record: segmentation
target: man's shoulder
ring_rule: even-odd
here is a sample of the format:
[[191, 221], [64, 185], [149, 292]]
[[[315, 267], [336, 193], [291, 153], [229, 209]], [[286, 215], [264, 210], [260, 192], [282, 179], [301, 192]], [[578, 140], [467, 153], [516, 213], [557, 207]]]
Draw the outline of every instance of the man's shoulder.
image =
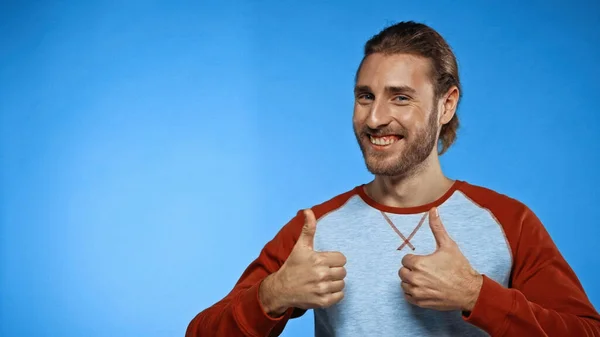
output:
[[[316, 219], [318, 220], [326, 215], [343, 207], [353, 196], [358, 195], [358, 189], [363, 187], [361, 184], [336, 195], [324, 201], [320, 202], [309, 208], [314, 214]], [[304, 209], [299, 209], [293, 218], [288, 221], [286, 225], [282, 229], [282, 231], [287, 233], [292, 232], [296, 238], [305, 220]]]
[[464, 181], [459, 184], [458, 190], [463, 193], [466, 197], [479, 206], [492, 212], [495, 216], [504, 215], [503, 218], [509, 216], [512, 218], [525, 215], [523, 214], [530, 212], [529, 208], [521, 201], [516, 198], [488, 187], [474, 184]]
[[319, 219], [327, 214], [337, 210], [341, 208], [353, 197], [358, 195], [358, 190], [364, 185], [357, 185], [349, 189], [337, 194], [334, 196], [311, 207], [311, 208], [314, 213], [316, 218]]

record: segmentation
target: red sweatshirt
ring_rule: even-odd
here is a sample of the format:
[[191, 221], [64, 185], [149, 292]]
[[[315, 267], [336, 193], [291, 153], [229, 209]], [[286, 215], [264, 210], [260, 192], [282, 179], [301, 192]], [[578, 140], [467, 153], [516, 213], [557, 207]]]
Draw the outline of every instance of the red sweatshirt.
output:
[[[345, 299], [331, 308], [314, 310], [316, 336], [328, 336], [332, 330], [336, 336], [383, 335], [444, 335], [541, 336], [600, 336], [600, 317], [588, 299], [577, 277], [560, 253], [542, 224], [532, 211], [520, 202], [485, 188], [458, 181], [445, 195], [431, 204], [410, 208], [396, 208], [379, 204], [366, 195], [362, 185], [312, 208], [318, 221], [315, 242], [315, 250], [342, 252], [348, 258]], [[468, 317], [458, 313], [427, 310], [412, 306], [403, 299], [397, 274], [403, 254], [430, 254], [435, 248], [435, 240], [422, 223], [427, 211], [433, 206], [437, 206], [446, 229], [475, 269], [484, 275], [484, 282], [474, 308]], [[266, 314], [258, 298], [259, 285], [264, 278], [280, 268], [290, 253], [300, 233], [305, 218], [299, 211], [262, 250], [260, 254], [247, 268], [235, 286], [226, 297], [198, 314], [188, 326], [186, 337], [213, 336], [279, 336], [288, 320], [303, 315], [303, 310], [290, 308], [282, 317], [275, 319]], [[399, 246], [400, 233], [411, 243]]]

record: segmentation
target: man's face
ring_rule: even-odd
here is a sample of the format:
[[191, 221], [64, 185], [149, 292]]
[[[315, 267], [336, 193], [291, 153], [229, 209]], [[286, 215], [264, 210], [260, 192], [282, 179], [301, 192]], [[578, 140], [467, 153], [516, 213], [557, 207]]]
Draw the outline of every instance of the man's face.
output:
[[436, 102], [434, 102], [434, 88], [430, 78], [430, 61], [424, 58], [405, 54], [386, 55], [380, 54], [372, 54], [365, 59], [358, 74], [356, 83], [353, 122], [354, 130], [369, 171], [375, 175], [392, 176], [410, 175], [436, 148], [439, 124]]

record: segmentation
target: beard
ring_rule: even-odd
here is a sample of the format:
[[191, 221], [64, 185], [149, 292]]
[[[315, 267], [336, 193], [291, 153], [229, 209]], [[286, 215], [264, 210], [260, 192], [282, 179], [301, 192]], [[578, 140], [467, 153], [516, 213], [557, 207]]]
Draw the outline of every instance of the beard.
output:
[[[361, 127], [354, 125], [354, 132], [362, 152], [368, 170], [374, 175], [396, 177], [405, 177], [417, 172], [419, 168], [432, 152], [437, 143], [437, 106], [431, 113], [424, 130], [420, 130], [412, 140], [405, 138], [408, 134], [403, 127], [393, 128], [387, 127], [379, 129], [372, 129], [365, 125]], [[400, 153], [392, 153], [374, 150], [371, 146], [369, 135], [377, 136], [380, 135], [391, 135], [393, 134], [405, 136], [397, 141], [405, 141], [403, 148]]]

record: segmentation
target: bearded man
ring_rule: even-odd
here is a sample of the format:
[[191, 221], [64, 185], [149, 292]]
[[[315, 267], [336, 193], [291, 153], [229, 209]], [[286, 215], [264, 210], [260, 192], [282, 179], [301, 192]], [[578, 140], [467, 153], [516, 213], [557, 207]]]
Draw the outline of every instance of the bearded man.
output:
[[446, 177], [438, 159], [454, 142], [459, 124], [456, 112], [461, 93], [456, 57], [446, 42], [432, 27], [413, 22], [401, 22], [385, 29], [368, 41], [355, 79], [353, 125], [366, 165], [375, 178], [310, 209], [300, 211], [266, 244], [258, 257], [251, 263], [228, 295], [193, 318], [185, 336], [279, 336], [289, 320], [301, 316], [311, 308], [314, 314], [316, 336], [600, 336], [600, 317], [588, 299], [578, 279], [535, 214], [521, 202], [486, 188]]

